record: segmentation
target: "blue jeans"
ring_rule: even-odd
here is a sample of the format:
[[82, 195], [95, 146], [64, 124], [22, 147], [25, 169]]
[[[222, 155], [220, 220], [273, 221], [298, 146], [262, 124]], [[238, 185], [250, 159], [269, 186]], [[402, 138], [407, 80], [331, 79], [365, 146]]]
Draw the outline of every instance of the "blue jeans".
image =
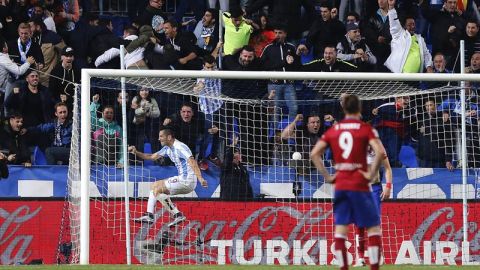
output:
[[269, 84], [268, 87], [269, 92], [273, 90], [275, 91], [275, 103], [274, 124], [274, 128], [278, 130], [278, 123], [283, 114], [281, 110], [281, 105], [286, 104], [288, 111], [289, 122], [293, 121], [297, 115], [298, 109], [298, 105], [296, 96], [296, 92], [294, 84], [287, 83], [285, 84]]

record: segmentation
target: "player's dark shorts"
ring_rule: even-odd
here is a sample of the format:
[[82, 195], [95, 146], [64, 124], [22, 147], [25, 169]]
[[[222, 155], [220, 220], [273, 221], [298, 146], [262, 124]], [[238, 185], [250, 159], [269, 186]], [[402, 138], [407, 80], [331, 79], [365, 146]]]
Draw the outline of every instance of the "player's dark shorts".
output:
[[348, 191], [338, 190], [335, 193], [333, 208], [334, 214], [334, 221], [335, 225], [348, 225], [352, 223], [361, 228], [367, 228], [380, 225], [380, 217], [378, 208], [373, 197], [373, 193], [369, 192]]
[[381, 216], [381, 195], [383, 191], [382, 185], [379, 183], [377, 184], [372, 184], [371, 187], [374, 200], [375, 203], [377, 207], [380, 214]]

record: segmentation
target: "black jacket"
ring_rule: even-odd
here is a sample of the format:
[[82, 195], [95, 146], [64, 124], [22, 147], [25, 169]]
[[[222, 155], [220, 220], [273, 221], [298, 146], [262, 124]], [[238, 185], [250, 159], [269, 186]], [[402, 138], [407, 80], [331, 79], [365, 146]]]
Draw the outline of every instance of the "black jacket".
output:
[[[28, 95], [27, 95], [29, 91], [27, 87], [21, 88], [18, 94], [13, 93], [8, 96], [5, 102], [5, 106], [9, 112], [20, 112], [24, 119], [24, 127], [28, 127], [42, 123], [50, 122], [53, 118], [54, 112], [54, 103], [52, 98], [48, 89], [42, 85], [38, 84], [38, 91], [40, 95], [41, 103], [42, 108], [41, 109], [43, 116], [38, 116], [32, 115], [32, 108], [29, 108], [27, 103]], [[43, 121], [37, 122], [36, 119], [43, 119]]]
[[197, 153], [195, 153], [197, 138], [201, 138], [203, 133], [204, 125], [202, 121], [200, 121], [199, 117], [193, 117], [189, 123], [183, 121], [179, 114], [174, 114], [168, 117], [173, 121], [167, 126], [174, 128], [173, 129], [175, 136], [175, 138], [184, 143], [188, 146], [194, 155]]
[[317, 17], [310, 29], [306, 41], [306, 46], [310, 49], [313, 45], [314, 53], [314, 58], [319, 58], [323, 57], [324, 51], [325, 46], [330, 45], [336, 45], [346, 33], [345, 25], [336, 19], [332, 19], [327, 21], [323, 21], [322, 17]]
[[[301, 38], [302, 32], [308, 29], [315, 16], [315, 9], [312, 0], [307, 0], [249, 0], [246, 10], [247, 14], [252, 14], [260, 10], [265, 6], [269, 6], [270, 19], [272, 23], [283, 23], [287, 25], [287, 31], [290, 38], [297, 39]], [[305, 9], [305, 13], [303, 20], [301, 14], [302, 7]]]
[[[104, 26], [96, 26], [92, 31], [92, 37], [89, 44], [89, 55], [93, 62], [99, 56], [103, 54], [106, 51], [112, 48], [119, 48], [122, 43], [122, 39], [114, 35], [109, 29]], [[99, 66], [98, 68], [102, 68], [118, 69], [120, 66], [120, 58], [116, 57], [110, 61]]]
[[[258, 80], [244, 80], [226, 79], [222, 81], [222, 94], [226, 95], [233, 98], [246, 99], [255, 99], [262, 98], [266, 93], [266, 81]], [[260, 60], [257, 58], [254, 59], [252, 63], [247, 66], [243, 66], [239, 63], [239, 59], [240, 51], [232, 55], [228, 55], [223, 58], [223, 70], [240, 71], [262, 71], [263, 69]]]
[[7, 165], [6, 160], [0, 160], [0, 179], [4, 178], [8, 178], [9, 176], [9, 171]]
[[25, 136], [13, 131], [8, 124], [2, 129], [0, 131], [0, 149], [8, 151], [7, 155], [16, 154], [16, 158], [11, 164], [19, 165], [26, 162], [30, 162], [30, 153], [27, 145], [25, 141]]
[[[272, 42], [264, 48], [260, 59], [262, 63], [264, 71], [298, 71], [300, 64], [300, 59], [296, 53], [296, 49], [293, 44], [287, 43]], [[287, 63], [286, 58], [289, 54], [294, 57], [294, 61], [291, 65]]]
[[224, 161], [221, 169], [220, 184], [221, 189], [220, 196], [221, 199], [242, 200], [250, 198], [253, 198], [253, 192], [250, 183], [249, 173], [243, 165], [244, 164], [234, 165], [233, 162], [233, 149], [229, 146], [226, 151]]
[[357, 66], [354, 65], [348, 62], [338, 59], [336, 59], [335, 63], [332, 64], [334, 65], [328, 65], [326, 64], [324, 59], [318, 59], [310, 62], [302, 66], [302, 71], [313, 72], [353, 72], [357, 71]]
[[[390, 43], [392, 39], [390, 31], [389, 21], [387, 16], [385, 23], [379, 14], [375, 13], [368, 21], [361, 30], [363, 30], [362, 34], [365, 38], [367, 43], [371, 49], [373, 53], [377, 58], [377, 64], [382, 65], [391, 53]], [[384, 43], [378, 43], [378, 36], [382, 36], [386, 39]]]
[[52, 77], [50, 78], [49, 87], [50, 92], [55, 103], [60, 101], [60, 94], [67, 94], [67, 103], [70, 109], [73, 108], [73, 100], [75, 85], [69, 82], [79, 83], [81, 78], [80, 70], [74, 66], [71, 70], [66, 70], [60, 62], [51, 72]]
[[[442, 52], [447, 56], [456, 56], [459, 46], [460, 39], [465, 31], [466, 21], [463, 16], [458, 15], [456, 12], [450, 13], [444, 10], [438, 10], [430, 8], [429, 1], [423, 1], [421, 6], [422, 10], [422, 15], [431, 23], [430, 34], [432, 41], [432, 56], [438, 52]], [[456, 28], [453, 33], [448, 33], [449, 26], [455, 26]]]
[[[29, 49], [26, 55], [27, 57], [31, 56], [35, 58], [36, 63], [44, 63], [44, 59], [43, 54], [41, 50], [41, 47], [37, 43], [32, 40], [30, 41], [32, 41]], [[21, 61], [19, 48], [18, 47], [18, 39], [15, 39], [8, 42], [8, 52], [14, 62], [18, 64], [23, 64]], [[23, 48], [24, 51], [26, 48], [26, 44]]]
[[151, 6], [147, 6], [144, 11], [138, 18], [139, 23], [141, 26], [144, 25], [149, 25], [154, 29], [154, 33], [157, 38], [161, 41], [165, 41], [165, 35], [163, 29], [162, 29], [158, 31], [156, 29], [167, 20], [167, 16], [164, 14], [162, 10], [153, 8]]

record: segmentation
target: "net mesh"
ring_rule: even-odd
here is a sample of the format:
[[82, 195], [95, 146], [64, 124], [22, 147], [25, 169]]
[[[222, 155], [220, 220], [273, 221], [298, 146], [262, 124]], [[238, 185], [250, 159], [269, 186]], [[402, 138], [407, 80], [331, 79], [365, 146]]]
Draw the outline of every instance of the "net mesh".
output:
[[[195, 156], [209, 185], [205, 190], [199, 185], [191, 192], [172, 197], [173, 201], [187, 217], [186, 221], [176, 226], [167, 226], [174, 218], [157, 202], [153, 224], [139, 224], [132, 221], [132, 254], [135, 262], [147, 264], [206, 264], [219, 262], [219, 252], [211, 240], [232, 239], [244, 241], [244, 259], [255, 260], [255, 240], [262, 240], [262, 264], [268, 261], [266, 239], [280, 239], [286, 241], [294, 254], [294, 241], [316, 240], [318, 245], [309, 251], [317, 265], [335, 263], [331, 252], [321, 248], [321, 241], [333, 244], [333, 219], [331, 202], [334, 186], [325, 183], [310, 161], [309, 154], [318, 137], [336, 121], [342, 119], [339, 97], [342, 93], [357, 94], [364, 100], [362, 116], [378, 130], [394, 172], [394, 184], [399, 177], [400, 184], [395, 184], [391, 197], [395, 200], [439, 200], [446, 204], [449, 199], [461, 199], [460, 158], [460, 87], [453, 83], [370, 81], [323, 81], [283, 82], [294, 86], [297, 106], [295, 114], [285, 95], [275, 99], [281, 90], [273, 94], [270, 80], [231, 80], [187, 78], [127, 78], [127, 142], [122, 142], [120, 85], [119, 77], [92, 78], [91, 97], [84, 97], [77, 93], [74, 112], [72, 147], [69, 175], [69, 193], [71, 240], [73, 244], [73, 262], [78, 262], [79, 198], [79, 98], [93, 99], [90, 115], [92, 120], [91, 182], [90, 191], [92, 212], [91, 223], [100, 223], [103, 230], [91, 232], [93, 256], [98, 262], [117, 261], [118, 254], [125, 254], [125, 216], [122, 147], [125, 143], [144, 153], [155, 153], [161, 149], [158, 132], [162, 125], [173, 125], [177, 138], [188, 146]], [[139, 217], [146, 211], [151, 185], [154, 181], [177, 175], [177, 171], [169, 158], [147, 161], [129, 153], [129, 177], [130, 217]], [[403, 242], [411, 239], [412, 233], [399, 229], [398, 216], [416, 214], [384, 209], [382, 213], [383, 251], [385, 263], [393, 263]], [[469, 169], [477, 168], [477, 153], [479, 153], [478, 105], [475, 85], [467, 84], [467, 151]], [[241, 160], [251, 180], [233, 184], [221, 182], [226, 171], [232, 169], [231, 163], [237, 152], [241, 153]], [[262, 221], [251, 223], [256, 233], [250, 237], [240, 233], [239, 216], [252, 220], [262, 216]], [[240, 248], [235, 242], [227, 249], [226, 262], [239, 263]], [[452, 187], [447, 191], [444, 187], [421, 179], [432, 179], [439, 176]], [[469, 199], [476, 199], [473, 171], [470, 171]], [[215, 88], [215, 81], [221, 85], [221, 95], [205, 92], [204, 87]], [[202, 202], [188, 203], [198, 198], [214, 198], [212, 203], [204, 203], [211, 208], [201, 208]], [[333, 172], [331, 153], [327, 151], [324, 164]], [[351, 245], [349, 252], [355, 255], [354, 233], [348, 235]], [[246, 204], [244, 210], [227, 203], [232, 200]], [[214, 111], [206, 113], [213, 101], [220, 104]], [[454, 218], [457, 225], [461, 223], [461, 212], [457, 212]], [[108, 242], [119, 248], [106, 248]], [[194, 90], [201, 81], [204, 88]], [[158, 108], [158, 114], [154, 113], [154, 102]], [[264, 217], [261, 211], [272, 211]], [[108, 117], [108, 108], [112, 108], [112, 115]]]

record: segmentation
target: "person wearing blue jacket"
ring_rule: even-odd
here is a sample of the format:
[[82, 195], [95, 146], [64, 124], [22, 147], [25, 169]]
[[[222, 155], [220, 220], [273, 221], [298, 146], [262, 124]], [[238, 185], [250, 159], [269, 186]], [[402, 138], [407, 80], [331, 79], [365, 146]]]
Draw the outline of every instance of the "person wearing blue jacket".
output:
[[56, 165], [60, 163], [64, 165], [69, 163], [69, 158], [72, 133], [72, 121], [68, 117], [68, 107], [66, 103], [60, 102], [55, 105], [55, 114], [56, 118], [54, 121], [38, 125], [27, 129], [27, 132], [32, 133], [39, 133], [47, 135], [51, 143], [49, 147], [46, 147], [45, 154], [48, 165]]

